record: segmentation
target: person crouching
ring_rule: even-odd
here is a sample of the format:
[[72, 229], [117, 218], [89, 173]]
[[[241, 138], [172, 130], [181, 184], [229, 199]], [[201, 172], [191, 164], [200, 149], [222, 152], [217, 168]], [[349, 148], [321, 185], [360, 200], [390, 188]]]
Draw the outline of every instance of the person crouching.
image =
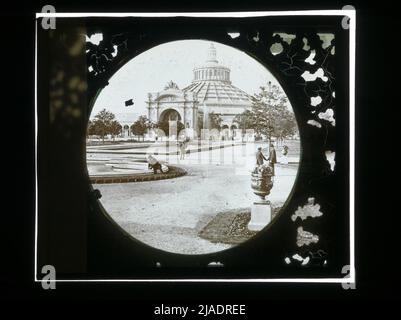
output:
[[159, 171], [162, 173], [163, 173], [162, 166], [158, 161], [157, 159], [150, 155], [149, 155], [147, 159], [149, 169], [153, 169], [153, 173], [156, 174], [158, 170]]

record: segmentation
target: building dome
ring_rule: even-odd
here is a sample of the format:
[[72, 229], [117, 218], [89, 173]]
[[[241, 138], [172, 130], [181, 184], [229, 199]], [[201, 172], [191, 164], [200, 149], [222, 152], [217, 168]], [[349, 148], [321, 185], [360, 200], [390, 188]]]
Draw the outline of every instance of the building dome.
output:
[[183, 89], [179, 89], [177, 85], [171, 80], [161, 91], [148, 94], [148, 117], [151, 121], [156, 122], [167, 120], [173, 120], [172, 116], [182, 122], [189, 131], [199, 133], [201, 129], [212, 129], [211, 120], [211, 114], [218, 115], [221, 121], [219, 121], [222, 129], [229, 129], [233, 132], [238, 126], [235, 120], [235, 117], [251, 107], [251, 98], [247, 93], [236, 87], [231, 83], [230, 76], [231, 71], [228, 67], [221, 65], [217, 59], [216, 49], [212, 42], [207, 52], [206, 61], [199, 67], [193, 68], [193, 79], [191, 83]]
[[216, 50], [212, 42], [208, 51], [207, 59], [203, 65], [194, 69], [193, 72], [193, 80], [191, 84], [183, 89], [184, 92], [193, 93], [197, 96], [198, 101], [200, 105], [218, 105], [222, 107], [230, 106], [235, 107], [242, 107], [241, 112], [244, 111], [243, 108], [249, 107], [251, 102], [249, 95], [240, 89], [231, 84], [230, 75], [231, 70], [229, 68], [219, 64], [217, 57]]

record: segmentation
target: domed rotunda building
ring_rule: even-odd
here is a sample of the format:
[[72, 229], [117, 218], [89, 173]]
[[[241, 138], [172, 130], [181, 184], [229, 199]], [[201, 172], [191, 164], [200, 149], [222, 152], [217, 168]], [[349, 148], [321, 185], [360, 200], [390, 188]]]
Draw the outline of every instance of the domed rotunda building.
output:
[[208, 52], [207, 59], [204, 64], [194, 69], [192, 83], [180, 90], [175, 83], [171, 81], [167, 84], [163, 91], [148, 94], [147, 108], [148, 110], [148, 118], [154, 122], [170, 120], [177, 120], [182, 122], [190, 133], [190, 136], [199, 135], [201, 128], [211, 129], [210, 114], [219, 115], [222, 121], [221, 128], [232, 134], [237, 125], [234, 121], [235, 116], [242, 113], [247, 109], [251, 107], [251, 100], [249, 95], [245, 92], [233, 85], [230, 79], [231, 69], [218, 63], [215, 46], [211, 42]]

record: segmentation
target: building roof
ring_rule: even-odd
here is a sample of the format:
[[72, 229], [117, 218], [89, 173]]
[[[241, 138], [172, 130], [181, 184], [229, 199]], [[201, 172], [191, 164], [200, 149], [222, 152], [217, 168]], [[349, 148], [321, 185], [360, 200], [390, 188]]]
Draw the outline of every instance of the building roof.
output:
[[207, 59], [203, 65], [194, 69], [194, 75], [192, 83], [183, 89], [184, 92], [189, 93], [195, 93], [200, 104], [205, 104], [218, 105], [223, 107], [228, 106], [238, 106], [247, 107], [251, 105], [251, 97], [245, 92], [231, 84], [230, 75], [231, 70], [228, 68], [218, 63], [216, 50], [213, 44], [211, 44], [208, 51], [208, 55]]
[[250, 105], [251, 101], [249, 95], [240, 89], [228, 83], [222, 81], [204, 80], [202, 81], [194, 82], [190, 85], [182, 90], [186, 92], [191, 92], [196, 93], [198, 102], [201, 104], [206, 103], [226, 105], [242, 105], [246, 106]]

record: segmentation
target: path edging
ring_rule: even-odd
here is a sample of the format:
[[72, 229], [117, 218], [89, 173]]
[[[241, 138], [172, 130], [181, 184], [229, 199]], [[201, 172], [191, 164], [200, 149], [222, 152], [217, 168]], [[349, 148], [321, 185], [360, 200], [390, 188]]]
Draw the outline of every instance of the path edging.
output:
[[107, 176], [101, 177], [90, 177], [90, 182], [93, 184], [119, 183], [139, 182], [160, 180], [176, 178], [187, 174], [186, 170], [182, 168], [174, 166], [168, 166], [169, 170], [167, 173], [159, 173], [155, 174], [151, 173], [147, 174], [140, 174], [113, 176], [105, 177]]

